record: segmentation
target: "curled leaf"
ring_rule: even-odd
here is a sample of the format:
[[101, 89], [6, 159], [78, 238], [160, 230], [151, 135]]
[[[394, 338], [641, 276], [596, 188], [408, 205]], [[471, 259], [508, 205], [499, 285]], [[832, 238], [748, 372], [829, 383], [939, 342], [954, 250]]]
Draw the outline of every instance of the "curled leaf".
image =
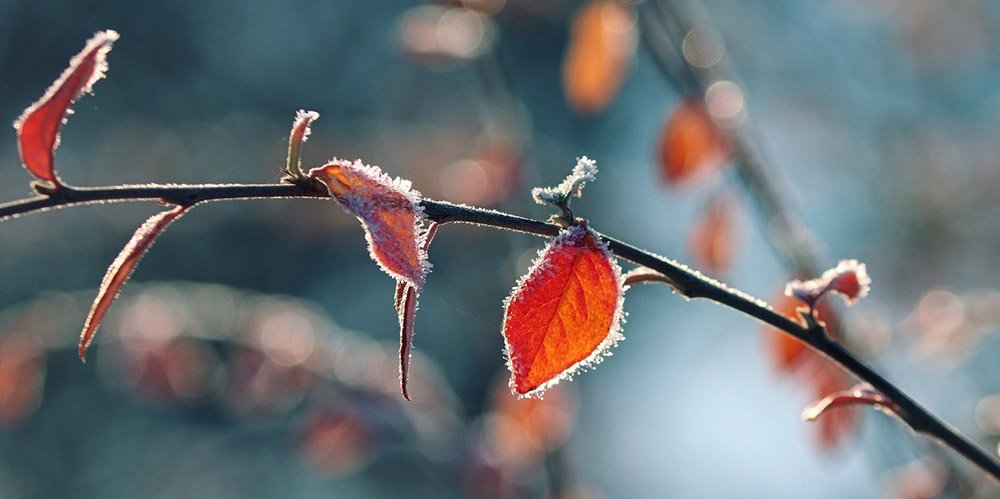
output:
[[532, 197], [537, 204], [547, 204], [560, 207], [565, 206], [570, 196], [581, 196], [585, 184], [595, 180], [597, 171], [596, 162], [588, 157], [584, 156], [579, 158], [571, 173], [559, 185], [552, 187], [534, 187], [531, 192]]
[[599, 237], [584, 224], [567, 227], [544, 248], [530, 270], [520, 281], [506, 301], [503, 329], [508, 367], [511, 372], [510, 388], [517, 396], [540, 396], [548, 388], [573, 375], [580, 369], [599, 363], [622, 337], [620, 333], [624, 287], [620, 269]]
[[[400, 324], [400, 382], [401, 392], [406, 400], [410, 400], [408, 387], [410, 360], [413, 342], [413, 329], [419, 291], [411, 285], [398, 280], [395, 291], [394, 304]], [[426, 233], [422, 250], [427, 251], [438, 227], [438, 223], [431, 223]]]
[[865, 265], [855, 260], [843, 260], [835, 267], [827, 271], [820, 277], [806, 281], [794, 280], [788, 283], [785, 290], [786, 296], [793, 296], [812, 307], [825, 295], [831, 292], [842, 296], [848, 306], [867, 295], [869, 291], [871, 280], [867, 273]]
[[59, 185], [59, 181], [54, 170], [54, 150], [59, 145], [61, 128], [71, 111], [70, 106], [85, 92], [89, 92], [94, 83], [103, 78], [108, 67], [106, 57], [113, 44], [119, 37], [118, 33], [111, 30], [97, 32], [87, 43], [83, 50], [71, 59], [69, 66], [55, 82], [50, 86], [41, 98], [26, 109], [14, 123], [14, 127], [17, 131], [19, 152], [25, 167], [36, 178]]
[[687, 100], [680, 103], [673, 111], [663, 129], [660, 141], [660, 171], [662, 180], [669, 185], [676, 185], [686, 182], [718, 168], [727, 160], [729, 153], [726, 136], [715, 125], [701, 104], [693, 100]]
[[636, 45], [635, 18], [630, 8], [616, 0], [591, 0], [580, 9], [572, 23], [568, 45], [562, 68], [562, 79], [565, 95], [571, 107], [580, 114], [596, 114], [604, 110], [614, 98], [622, 84]]
[[870, 384], [863, 383], [846, 390], [840, 390], [832, 393], [805, 408], [802, 413], [802, 420], [813, 421], [831, 409], [841, 406], [862, 405], [870, 405], [877, 409], [893, 413], [898, 412], [899, 408], [895, 403], [873, 388]]
[[101, 283], [100, 288], [86, 320], [82, 331], [78, 348], [78, 354], [81, 361], [85, 361], [86, 350], [92, 342], [95, 334], [105, 314], [139, 261], [153, 244], [158, 236], [187, 210], [188, 206], [177, 206], [170, 210], [164, 211], [152, 216], [136, 230], [132, 237], [109, 267]]
[[307, 140], [311, 132], [310, 124], [319, 118], [319, 114], [314, 111], [299, 110], [297, 113], [291, 129], [289, 140], [289, 145], [286, 170], [291, 175], [298, 177], [302, 177], [300, 154], [301, 144]]
[[383, 271], [399, 281], [403, 281], [419, 290], [423, 284], [430, 265], [423, 247], [426, 237], [422, 229], [425, 216], [419, 203], [421, 199], [420, 193], [412, 189], [409, 181], [389, 176], [376, 166], [363, 164], [360, 160], [353, 162], [335, 159], [324, 166], [312, 169], [309, 173], [309, 177], [323, 182], [341, 207], [358, 218], [361, 222], [365, 231], [370, 254]]

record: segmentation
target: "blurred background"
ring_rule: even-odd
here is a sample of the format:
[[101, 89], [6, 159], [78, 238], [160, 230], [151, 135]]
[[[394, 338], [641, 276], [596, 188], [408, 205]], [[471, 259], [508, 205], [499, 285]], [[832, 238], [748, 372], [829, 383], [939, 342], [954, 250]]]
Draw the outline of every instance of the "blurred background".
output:
[[[542, 0], [238, 2], [0, 1], [0, 118], [11, 122], [46, 89], [95, 31], [113, 28], [122, 34], [110, 56], [110, 75], [76, 105], [55, 158], [60, 177], [69, 185], [278, 181], [294, 112], [304, 107], [322, 114], [303, 150], [304, 166], [317, 166], [330, 157], [359, 158], [410, 180], [425, 195], [544, 219], [550, 213], [527, 196], [532, 186], [557, 184], [582, 154], [596, 159], [601, 173], [573, 208], [608, 234], [699, 268], [758, 297], [775, 299], [796, 270], [768, 238], [776, 229], [739, 168], [741, 149], [718, 137], [736, 131], [749, 137], [782, 199], [802, 220], [822, 269], [848, 257], [866, 262], [874, 282], [871, 295], [850, 309], [831, 308], [845, 342], [941, 416], [996, 454], [1000, 427], [1000, 100], [1000, 7], [991, 2], [722, 0], [655, 2], [687, 16], [680, 22], [647, 4]], [[327, 200], [270, 200], [202, 205], [169, 229], [139, 267], [105, 322], [86, 366], [75, 359], [75, 340], [104, 271], [137, 226], [159, 208], [151, 203], [86, 206], [26, 216], [0, 223], [0, 497], [663, 497], [995, 497], [1000, 491], [956, 458], [875, 411], [838, 410], [812, 424], [800, 421], [801, 408], [849, 381], [734, 311], [676, 296], [663, 286], [638, 286], [627, 292], [625, 340], [605, 363], [548, 393], [543, 402], [514, 400], [507, 389], [500, 330], [502, 300], [545, 241], [531, 236], [467, 226], [444, 226], [429, 251], [433, 265], [416, 321], [413, 403], [397, 395], [397, 322], [391, 306], [393, 283], [369, 260], [358, 223]], [[31, 195], [12, 131], [0, 135], [0, 202]]]

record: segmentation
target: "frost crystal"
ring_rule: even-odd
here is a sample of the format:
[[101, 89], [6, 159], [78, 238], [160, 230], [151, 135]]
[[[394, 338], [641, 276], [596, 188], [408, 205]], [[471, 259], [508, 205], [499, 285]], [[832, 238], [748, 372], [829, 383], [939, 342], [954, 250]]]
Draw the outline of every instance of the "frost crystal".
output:
[[536, 203], [563, 206], [570, 196], [580, 196], [585, 183], [595, 180], [597, 171], [596, 162], [588, 157], [584, 156], [577, 159], [577, 163], [574, 167], [571, 174], [564, 179], [557, 187], [539, 187], [533, 188], [531, 194]]
[[866, 270], [866, 266], [856, 260], [843, 260], [835, 267], [827, 271], [820, 277], [806, 281], [794, 280], [786, 284], [785, 295], [794, 297], [813, 307], [820, 298], [831, 292], [840, 295], [849, 306], [869, 293], [871, 280]]

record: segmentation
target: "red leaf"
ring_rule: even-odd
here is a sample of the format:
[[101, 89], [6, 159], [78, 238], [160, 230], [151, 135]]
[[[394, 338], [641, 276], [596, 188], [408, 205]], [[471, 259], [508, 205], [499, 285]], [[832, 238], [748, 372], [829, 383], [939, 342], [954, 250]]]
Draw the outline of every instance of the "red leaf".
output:
[[51, 85], [40, 99], [26, 109], [13, 125], [17, 131], [19, 151], [25, 168], [33, 175], [39, 179], [59, 184], [54, 168], [53, 161], [54, 150], [59, 144], [61, 127], [72, 112], [69, 107], [85, 92], [89, 92], [94, 83], [104, 77], [107, 67], [106, 56], [112, 45], [119, 37], [117, 32], [109, 30], [96, 33], [87, 43], [84, 49], [71, 59], [69, 66], [55, 82]]
[[[408, 387], [410, 360], [413, 342], [413, 329], [419, 291], [409, 284], [399, 281], [396, 287], [394, 299], [394, 304], [400, 324], [400, 380], [401, 392], [406, 400], [410, 400]], [[438, 228], [438, 223], [431, 223], [426, 233], [422, 249], [426, 252]]]
[[[858, 411], [854, 408], [848, 406], [841, 410], [831, 412], [817, 422], [818, 426], [817, 438], [821, 447], [825, 449], [832, 449], [843, 439], [853, 434], [858, 427], [859, 421]], [[814, 396], [822, 397], [826, 394], [847, 389], [850, 385], [850, 381], [841, 369], [826, 359], [817, 356], [818, 366], [812, 374], [812, 388]]]
[[695, 222], [689, 233], [689, 246], [691, 254], [699, 264], [711, 273], [716, 274], [724, 273], [731, 266], [737, 237], [737, 230], [735, 218], [735, 208], [730, 198], [726, 196], [716, 196], [711, 199], [702, 215]]
[[564, 92], [571, 107], [580, 114], [595, 114], [604, 110], [614, 98], [622, 83], [636, 44], [635, 18], [630, 8], [616, 0], [592, 0], [580, 9], [573, 21], [566, 55], [563, 62], [562, 75]]
[[714, 124], [701, 104], [693, 100], [686, 100], [679, 104], [674, 110], [663, 129], [660, 141], [660, 171], [662, 180], [669, 185], [675, 185], [689, 181], [721, 166], [727, 160], [729, 153], [726, 137]]
[[824, 295], [831, 292], [842, 296], [847, 305], [851, 305], [869, 293], [871, 280], [867, 273], [865, 264], [860, 263], [856, 260], [841, 260], [837, 266], [827, 271], [820, 277], [806, 281], [794, 280], [788, 283], [785, 290], [785, 295], [792, 296], [813, 307]]
[[287, 168], [288, 173], [300, 178], [301, 174], [300, 148], [302, 143], [306, 141], [311, 133], [310, 124], [319, 118], [319, 114], [314, 111], [299, 110], [293, 123], [289, 139], [289, 145], [286, 170]]
[[137, 229], [129, 241], [109, 267], [103, 279], [97, 296], [93, 304], [82, 331], [78, 348], [78, 354], [81, 360], [85, 362], [86, 351], [93, 340], [100, 323], [111, 304], [139, 261], [152, 245], [157, 237], [174, 221], [184, 214], [188, 206], [178, 206], [170, 210], [161, 212], [151, 217]]
[[519, 396], [541, 396], [544, 390], [573, 375], [580, 369], [599, 363], [617, 341], [621, 340], [620, 325], [622, 318], [623, 282], [620, 269], [601, 240], [584, 223], [563, 230], [542, 252], [528, 274], [524, 276], [506, 301], [503, 328], [512, 391]]
[[365, 165], [360, 160], [353, 162], [335, 159], [326, 165], [310, 170], [309, 177], [324, 182], [331, 194], [345, 210], [354, 215], [362, 222], [371, 256], [387, 274], [414, 287], [418, 290], [422, 287], [426, 273], [430, 267], [423, 245], [426, 238], [421, 228], [425, 217], [419, 204], [421, 197], [420, 193], [412, 189], [409, 181], [389, 176], [376, 166]]

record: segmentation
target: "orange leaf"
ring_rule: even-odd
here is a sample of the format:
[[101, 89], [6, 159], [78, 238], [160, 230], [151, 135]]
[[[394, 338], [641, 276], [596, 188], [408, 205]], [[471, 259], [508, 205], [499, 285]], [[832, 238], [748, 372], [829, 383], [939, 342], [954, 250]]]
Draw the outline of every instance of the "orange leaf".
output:
[[717, 274], [723, 273], [731, 266], [737, 237], [736, 231], [735, 210], [731, 199], [725, 196], [716, 196], [711, 199], [703, 213], [695, 222], [689, 233], [689, 244], [690, 252], [699, 265], [707, 269], [710, 273]]
[[353, 162], [335, 159], [326, 165], [310, 170], [309, 177], [324, 182], [331, 194], [345, 210], [354, 215], [361, 221], [365, 231], [371, 258], [388, 274], [399, 281], [403, 281], [419, 290], [423, 285], [426, 273], [430, 267], [423, 245], [425, 238], [421, 225], [425, 217], [419, 203], [422, 195], [412, 189], [409, 181], [389, 176], [376, 166], [363, 164], [360, 160]]
[[630, 8], [615, 0], [593, 0], [579, 10], [572, 24], [568, 46], [562, 69], [563, 88], [568, 101], [573, 109], [582, 114], [595, 114], [604, 110], [617, 94], [635, 48], [635, 18]]
[[81, 361], [85, 361], [86, 350], [93, 340], [100, 323], [111, 304], [139, 261], [152, 245], [155, 240], [167, 227], [187, 210], [188, 206], [178, 206], [173, 209], [161, 212], [151, 217], [142, 225], [138, 228], [129, 241], [109, 267], [103, 279], [99, 290], [85, 323], [79, 342], [78, 353]]
[[[821, 357], [810, 349], [806, 344], [790, 335], [770, 326], [764, 326], [762, 330], [766, 349], [770, 355], [776, 369], [783, 372], [789, 373], [796, 370], [801, 365]], [[780, 314], [801, 323], [801, 319], [798, 313], [800, 306], [804, 310], [804, 306], [795, 298], [782, 294], [772, 302], [774, 310]], [[816, 308], [818, 320], [826, 325], [828, 331], [832, 334], [836, 334], [839, 326], [835, 309], [825, 302], [820, 302]]]
[[83, 50], [71, 59], [69, 66], [55, 82], [50, 86], [42, 97], [26, 109], [13, 125], [17, 131], [19, 151], [25, 168], [35, 177], [58, 185], [59, 182], [54, 170], [53, 160], [54, 150], [59, 144], [61, 127], [71, 113], [70, 106], [85, 92], [90, 91], [93, 84], [104, 77], [107, 67], [106, 55], [110, 51], [112, 44], [119, 36], [117, 32], [109, 30], [96, 33], [87, 43]]
[[621, 339], [620, 326], [622, 318], [623, 282], [620, 269], [601, 240], [584, 224], [565, 229], [540, 253], [540, 257], [519, 283], [506, 301], [503, 328], [508, 366], [512, 374], [510, 386], [517, 396], [540, 396], [544, 390], [573, 375], [580, 369], [599, 363], [612, 347]]
[[699, 103], [693, 100], [685, 100], [676, 107], [661, 132], [660, 153], [661, 178], [669, 185], [676, 185], [694, 178], [719, 167], [728, 159], [729, 151], [725, 135], [717, 129], [705, 110]]

